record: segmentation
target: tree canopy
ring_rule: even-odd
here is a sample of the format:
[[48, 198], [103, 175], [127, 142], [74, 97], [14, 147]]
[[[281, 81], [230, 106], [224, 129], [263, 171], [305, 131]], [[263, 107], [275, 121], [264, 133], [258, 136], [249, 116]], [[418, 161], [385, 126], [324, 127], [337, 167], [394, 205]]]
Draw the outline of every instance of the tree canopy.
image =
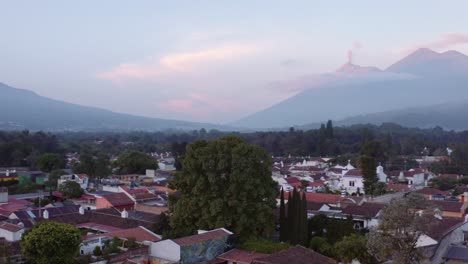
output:
[[64, 158], [59, 155], [55, 153], [45, 153], [38, 158], [37, 163], [37, 168], [45, 172], [50, 172], [54, 170], [57, 170], [64, 167]]
[[81, 239], [81, 233], [78, 229], [71, 225], [67, 224], [50, 221], [46, 221], [37, 224], [34, 228], [22, 235], [21, 245], [22, 251], [29, 263], [36, 264], [69, 264], [74, 263], [74, 258], [78, 252]]
[[66, 198], [77, 198], [81, 197], [84, 193], [84, 191], [78, 183], [73, 181], [67, 181], [60, 185], [60, 186], [59, 190], [63, 193]]
[[158, 169], [158, 164], [156, 160], [142, 152], [136, 151], [128, 151], [119, 156], [117, 160], [114, 165], [116, 167], [119, 174], [145, 174], [146, 169]]
[[187, 150], [182, 163], [182, 170], [175, 177], [172, 183], [173, 187], [179, 191], [180, 195], [174, 204], [169, 204], [172, 212], [171, 223], [176, 235], [184, 235], [193, 233], [198, 229], [206, 230], [223, 227], [233, 231], [240, 240], [261, 235], [268, 234], [274, 230], [274, 222], [273, 210], [276, 205], [277, 190], [275, 182], [271, 178], [271, 171], [272, 161], [270, 155], [258, 146], [247, 144], [238, 137], [231, 136], [212, 141], [197, 141], [187, 146]]

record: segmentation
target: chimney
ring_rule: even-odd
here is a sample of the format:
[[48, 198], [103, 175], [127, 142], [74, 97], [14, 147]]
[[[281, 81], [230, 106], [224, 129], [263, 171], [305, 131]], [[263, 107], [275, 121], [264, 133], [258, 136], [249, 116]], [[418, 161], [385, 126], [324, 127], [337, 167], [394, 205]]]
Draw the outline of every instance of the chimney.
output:
[[121, 213], [121, 217], [124, 218], [128, 218], [128, 212], [124, 209]]
[[49, 219], [49, 213], [46, 208], [43, 212], [43, 218], [45, 219]]

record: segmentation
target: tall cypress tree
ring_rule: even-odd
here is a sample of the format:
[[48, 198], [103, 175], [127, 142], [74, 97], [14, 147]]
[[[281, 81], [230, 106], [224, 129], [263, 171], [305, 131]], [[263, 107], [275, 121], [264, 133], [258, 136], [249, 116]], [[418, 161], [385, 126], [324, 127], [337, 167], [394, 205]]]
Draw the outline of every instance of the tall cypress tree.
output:
[[286, 211], [284, 197], [284, 193], [283, 189], [281, 189], [280, 202], [280, 217], [279, 222], [280, 220], [280, 241], [284, 242], [288, 240], [288, 228], [286, 214], [285, 209]]
[[308, 230], [307, 223], [307, 206], [306, 195], [304, 191], [302, 194], [302, 198], [300, 201], [300, 216], [301, 214], [300, 223], [300, 229], [299, 233], [300, 239], [300, 244], [304, 246], [308, 246], [308, 233], [307, 228]]
[[287, 234], [288, 241], [292, 242], [294, 235], [294, 216], [295, 212], [294, 194], [295, 190], [294, 188], [293, 192], [289, 192], [287, 207], [287, 228], [288, 236]]
[[375, 194], [376, 186], [378, 182], [378, 179], [376, 173], [376, 167], [375, 160], [373, 157], [367, 156], [362, 156], [360, 160], [360, 165], [363, 176], [364, 182], [364, 191], [366, 195], [373, 195]]
[[294, 221], [294, 240], [290, 241], [294, 244], [292, 245], [300, 244], [301, 242], [301, 220], [302, 216], [301, 209], [301, 199], [300, 194], [296, 189], [293, 196], [295, 213], [294, 211], [295, 216]]

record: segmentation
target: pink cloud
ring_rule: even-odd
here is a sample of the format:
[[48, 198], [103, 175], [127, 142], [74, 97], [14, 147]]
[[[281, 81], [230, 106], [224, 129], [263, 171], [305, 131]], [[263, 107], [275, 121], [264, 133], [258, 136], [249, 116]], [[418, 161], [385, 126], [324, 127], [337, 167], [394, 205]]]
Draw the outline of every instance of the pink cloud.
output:
[[109, 70], [97, 74], [98, 78], [117, 82], [124, 80], [138, 80], [159, 79], [163, 77], [186, 73], [195, 72], [217, 64], [227, 63], [230, 61], [234, 61], [245, 56], [251, 55], [258, 51], [257, 45], [237, 44], [235, 45], [227, 45], [220, 47], [196, 51], [179, 53], [165, 55], [159, 58], [153, 58], [138, 62], [126, 63], [120, 64]]
[[420, 48], [427, 48], [437, 50], [445, 50], [451, 48], [456, 45], [464, 44], [468, 44], [468, 34], [462, 33], [448, 33], [440, 36], [436, 39], [432, 41], [425, 43], [413, 45], [409, 47], [398, 49], [397, 52], [398, 54], [407, 55], [411, 53]]
[[235, 110], [237, 110], [240, 106], [234, 104], [232, 101], [218, 97], [212, 96], [207, 94], [199, 93], [189, 93], [183, 98], [170, 99], [158, 105], [158, 107], [167, 111], [186, 114], [193, 117], [202, 118], [206, 118], [215, 113], [217, 114], [221, 112], [229, 112]]

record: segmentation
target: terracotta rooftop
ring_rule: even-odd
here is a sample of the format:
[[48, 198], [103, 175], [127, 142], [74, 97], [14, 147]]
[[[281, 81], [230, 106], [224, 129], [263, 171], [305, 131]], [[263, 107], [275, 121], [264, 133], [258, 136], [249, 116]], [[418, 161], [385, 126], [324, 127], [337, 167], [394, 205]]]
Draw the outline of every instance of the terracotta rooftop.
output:
[[452, 217], [443, 217], [442, 219], [438, 219], [434, 217], [434, 218], [431, 223], [432, 224], [429, 232], [428, 235], [432, 238], [438, 241], [439, 241], [449, 233], [453, 230], [458, 227], [464, 222], [464, 218]]
[[116, 206], [129, 205], [134, 204], [134, 202], [129, 196], [124, 193], [112, 193], [114, 194], [109, 194], [102, 197], [107, 200], [112, 206]]
[[456, 212], [461, 213], [462, 211], [463, 204], [462, 202], [448, 201], [442, 201], [432, 200], [431, 203], [437, 208], [438, 208], [443, 211], [452, 212]]
[[252, 263], [252, 261], [259, 258], [268, 256], [268, 254], [260, 253], [238, 249], [233, 249], [229, 251], [224, 253], [217, 257], [219, 259], [240, 264], [248, 264]]
[[257, 259], [252, 262], [254, 264], [315, 264], [337, 264], [338, 262], [330, 258], [320, 254], [310, 249], [300, 246], [295, 246], [288, 249], [272, 254], [268, 256]]
[[382, 204], [372, 203], [365, 203], [362, 205], [349, 205], [341, 210], [343, 214], [360, 216], [372, 218], [376, 217], [379, 212], [386, 206]]
[[434, 188], [426, 187], [424, 188], [416, 191], [414, 192], [426, 195], [441, 195], [448, 196], [449, 194], [447, 192], [436, 189]]
[[349, 170], [344, 176], [345, 177], [362, 177], [362, 175], [363, 175], [361, 170], [357, 169], [351, 169], [353, 170]]
[[285, 181], [289, 184], [293, 184], [302, 182], [296, 177], [287, 177], [289, 178], [285, 178]]
[[0, 222], [0, 229], [2, 229], [12, 232], [17, 232], [23, 229], [22, 227], [11, 223], [5, 222]]
[[176, 239], [172, 240], [179, 245], [181, 246], [185, 246], [193, 244], [196, 244], [204, 241], [216, 239], [229, 236], [233, 234], [232, 233], [224, 229], [216, 229], [214, 230], [208, 231], [203, 233], [191, 236]]
[[124, 239], [135, 238], [136, 241], [141, 243], [145, 241], [156, 242], [161, 240], [161, 237], [157, 235], [145, 228], [141, 226], [139, 226], [139, 227], [121, 230], [111, 232], [103, 234], [104, 235], [108, 237], [117, 237], [121, 239]]

